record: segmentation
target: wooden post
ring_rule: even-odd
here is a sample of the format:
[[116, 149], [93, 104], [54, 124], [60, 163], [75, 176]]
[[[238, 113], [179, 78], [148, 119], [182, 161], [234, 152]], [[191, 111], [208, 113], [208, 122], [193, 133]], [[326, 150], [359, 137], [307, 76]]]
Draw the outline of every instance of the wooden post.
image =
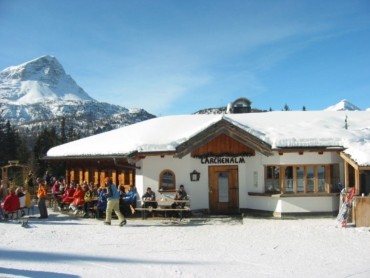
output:
[[280, 191], [281, 193], [285, 193], [286, 192], [285, 187], [285, 172], [286, 166], [280, 166], [279, 178], [280, 182]]
[[344, 163], [344, 171], [345, 179], [345, 183], [344, 185], [347, 190], [349, 186], [349, 177], [348, 164], [345, 160]]

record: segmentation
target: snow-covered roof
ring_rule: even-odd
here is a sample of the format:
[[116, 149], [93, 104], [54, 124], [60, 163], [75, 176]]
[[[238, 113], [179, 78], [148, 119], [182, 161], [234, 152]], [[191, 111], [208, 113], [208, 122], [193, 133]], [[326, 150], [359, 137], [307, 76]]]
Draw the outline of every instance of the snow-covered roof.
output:
[[223, 119], [244, 130], [270, 145], [272, 149], [281, 148], [342, 147], [347, 155], [358, 164], [362, 166], [370, 165], [370, 111], [276, 111], [274, 112], [237, 114], [209, 115], [180, 115], [159, 117], [121, 128], [75, 141], [52, 148], [47, 153], [47, 157], [94, 156], [127, 155], [136, 152], [157, 152], [176, 151], [176, 147]]

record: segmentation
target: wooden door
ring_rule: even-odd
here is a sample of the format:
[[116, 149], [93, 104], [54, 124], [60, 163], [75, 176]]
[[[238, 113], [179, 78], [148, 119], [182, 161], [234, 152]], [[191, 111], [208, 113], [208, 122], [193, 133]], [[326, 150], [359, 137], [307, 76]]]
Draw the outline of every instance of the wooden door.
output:
[[209, 166], [209, 207], [211, 213], [237, 213], [239, 210], [239, 190], [238, 183], [238, 166]]

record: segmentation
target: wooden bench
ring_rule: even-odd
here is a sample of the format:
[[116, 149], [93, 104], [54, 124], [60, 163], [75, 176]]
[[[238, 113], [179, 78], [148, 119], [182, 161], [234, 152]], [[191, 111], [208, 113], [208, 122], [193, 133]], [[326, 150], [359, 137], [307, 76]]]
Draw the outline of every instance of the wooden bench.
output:
[[166, 218], [166, 212], [170, 211], [175, 212], [179, 212], [180, 218], [181, 220], [183, 217], [183, 212], [188, 212], [192, 211], [189, 209], [191, 208], [185, 207], [181, 209], [177, 208], [138, 208], [134, 209], [137, 211], [141, 211], [142, 219], [146, 219], [147, 214], [144, 212], [154, 212], [152, 211], [160, 212], [164, 212]]
[[[171, 200], [165, 199], [167, 200], [157, 200], [157, 208], [150, 207], [145, 207], [145, 203], [148, 202], [148, 203], [152, 203], [154, 201], [148, 200], [142, 200], [143, 206], [140, 208], [136, 208], [135, 211], [141, 211], [142, 220], [148, 218], [146, 217], [148, 213], [146, 212], [164, 212], [166, 218], [167, 211], [168, 212], [178, 212], [181, 220], [183, 217], [183, 213], [186, 212], [190, 212], [191, 210], [189, 206], [184, 206], [187, 204], [191, 201], [189, 200], [179, 200], [169, 199]], [[172, 203], [181, 203], [184, 205], [182, 208], [177, 206], [174, 208], [171, 207]]]

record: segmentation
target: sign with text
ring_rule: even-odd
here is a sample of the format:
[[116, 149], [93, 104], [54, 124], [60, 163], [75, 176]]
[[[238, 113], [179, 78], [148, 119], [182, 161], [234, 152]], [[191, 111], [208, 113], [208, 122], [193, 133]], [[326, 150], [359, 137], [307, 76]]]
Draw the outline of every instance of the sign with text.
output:
[[201, 164], [238, 164], [245, 163], [245, 161], [244, 157], [203, 157], [205, 158], [201, 158]]

